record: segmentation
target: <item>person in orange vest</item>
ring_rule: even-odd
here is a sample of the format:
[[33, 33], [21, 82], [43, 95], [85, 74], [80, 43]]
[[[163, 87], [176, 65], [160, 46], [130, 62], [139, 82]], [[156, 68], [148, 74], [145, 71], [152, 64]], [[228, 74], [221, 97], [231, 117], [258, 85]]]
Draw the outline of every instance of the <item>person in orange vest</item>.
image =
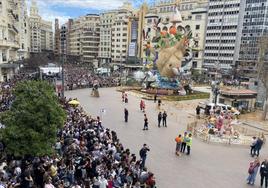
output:
[[180, 133], [175, 139], [176, 143], [176, 147], [175, 154], [179, 156], [181, 155], [180, 152], [182, 141], [182, 137]]

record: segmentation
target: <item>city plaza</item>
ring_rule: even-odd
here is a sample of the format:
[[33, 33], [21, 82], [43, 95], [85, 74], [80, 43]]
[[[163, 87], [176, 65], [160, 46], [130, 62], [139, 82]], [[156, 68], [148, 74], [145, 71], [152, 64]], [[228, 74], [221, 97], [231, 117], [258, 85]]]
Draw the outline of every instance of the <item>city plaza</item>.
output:
[[[267, 58], [268, 40], [267, 20], [268, 0], [253, 1], [237, 0], [230, 1], [212, 0], [165, 0], [141, 3], [136, 1], [120, 2], [109, 0], [109, 9], [100, 9], [98, 2], [85, 15], [81, 10], [85, 7], [56, 1], [50, 4], [46, 1], [0, 0], [0, 48], [1, 116], [17, 108], [15, 92], [20, 82], [29, 81], [27, 86], [49, 82], [53, 98], [45, 97], [66, 112], [66, 116], [61, 128], [56, 127], [51, 137], [57, 141], [48, 147], [54, 151], [43, 155], [17, 155], [9, 150], [10, 143], [17, 141], [16, 134], [5, 134], [13, 125], [17, 126], [17, 120], [6, 122], [12, 126], [5, 126], [1, 118], [0, 163], [0, 187], [38, 187], [53, 188], [73, 187], [114, 188], [129, 187], [134, 188], [217, 187], [243, 188], [260, 185], [260, 174], [268, 180], [268, 163], [263, 161], [268, 158], [266, 139], [268, 132], [267, 111], [268, 74]], [[187, 150], [191, 147], [191, 153], [178, 155], [175, 151], [178, 145], [177, 137], [187, 132]], [[53, 13], [57, 8], [59, 12], [71, 11], [73, 16], [59, 14], [51, 20], [44, 12], [48, 10]], [[167, 113], [167, 127], [158, 126], [159, 111]], [[30, 120], [30, 130], [37, 128], [37, 133], [43, 133]], [[43, 118], [50, 125], [50, 115], [44, 114]], [[33, 94], [37, 98], [45, 93], [38, 92]], [[26, 117], [26, 119], [36, 118], [39, 123], [39, 117]], [[141, 147], [147, 151], [141, 155]], [[148, 131], [144, 128], [148, 122]], [[18, 130], [25, 131], [18, 125]], [[25, 92], [26, 87], [19, 91]]]
[[[89, 97], [91, 90], [87, 89], [68, 91], [65, 96], [69, 97], [76, 98], [81, 102], [81, 106], [92, 116], [101, 116], [103, 125], [117, 132], [119, 137], [131, 151], [138, 153], [141, 146], [145, 143], [151, 148], [147, 158], [147, 166], [149, 170], [153, 172], [156, 176], [157, 187], [165, 187], [169, 188], [176, 187], [217, 187], [221, 188], [228, 187], [236, 188], [247, 187], [246, 181], [248, 164], [252, 159], [250, 155], [250, 146], [244, 146], [226, 145], [205, 143], [197, 139], [193, 140], [192, 152], [190, 156], [183, 155], [179, 157], [175, 155], [175, 138], [178, 134], [182, 134], [187, 128], [187, 124], [195, 119], [195, 107], [201, 100], [191, 101], [182, 101], [181, 104], [184, 104], [184, 108], [177, 107], [173, 102], [163, 101], [163, 107], [160, 109], [168, 112], [167, 128], [163, 127], [157, 128], [157, 116], [158, 112], [157, 105], [153, 100], [145, 101], [146, 105], [146, 111], [149, 121], [149, 130], [145, 132], [142, 130], [143, 126], [143, 114], [139, 108], [139, 103], [141, 98], [129, 94], [129, 102], [126, 104], [121, 101], [121, 93], [117, 92], [115, 88], [104, 88], [99, 90], [100, 94], [100, 98]], [[267, 155], [267, 145], [264, 145], [259, 158], [264, 159]], [[124, 108], [129, 109], [129, 119], [128, 123], [124, 123]], [[259, 177], [257, 177], [256, 184], [258, 185]]]

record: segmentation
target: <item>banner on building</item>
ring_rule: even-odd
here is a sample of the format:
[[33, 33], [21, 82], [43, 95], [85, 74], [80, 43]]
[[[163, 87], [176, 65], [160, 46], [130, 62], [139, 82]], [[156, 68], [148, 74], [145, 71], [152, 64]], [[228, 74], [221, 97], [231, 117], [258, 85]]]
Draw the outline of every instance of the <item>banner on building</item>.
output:
[[131, 57], [135, 57], [136, 53], [136, 43], [135, 42], [131, 42], [129, 45], [129, 48], [128, 53], [129, 51], [128, 56]]

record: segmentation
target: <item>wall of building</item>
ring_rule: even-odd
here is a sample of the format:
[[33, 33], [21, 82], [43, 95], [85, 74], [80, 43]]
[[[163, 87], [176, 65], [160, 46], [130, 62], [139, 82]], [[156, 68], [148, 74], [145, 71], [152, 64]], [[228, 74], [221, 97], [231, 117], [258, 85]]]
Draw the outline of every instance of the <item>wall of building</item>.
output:
[[43, 51], [49, 51], [53, 50], [53, 39], [52, 22], [46, 21], [42, 19], [38, 12], [38, 8], [36, 3], [37, 2], [33, 0], [31, 5], [30, 12], [29, 22], [30, 26], [31, 34], [31, 52], [37, 53]]
[[116, 10], [112, 11], [111, 11], [100, 14], [100, 38], [99, 55], [99, 59], [101, 64], [107, 63], [111, 63], [112, 37], [112, 27], [114, 23], [115, 16], [117, 12]]
[[239, 17], [241, 12], [240, 7], [241, 6], [240, 1], [242, 0], [231, 0], [233, 1], [225, 0], [214, 0], [209, 2], [208, 16], [207, 20], [206, 37], [205, 46], [204, 59], [203, 66], [207, 68], [215, 68], [216, 62], [219, 62], [219, 68], [227, 70], [230, 70], [235, 63], [237, 55], [234, 54], [238, 53], [235, 51], [236, 47], [236, 40], [240, 38], [241, 34], [239, 31], [238, 25]]

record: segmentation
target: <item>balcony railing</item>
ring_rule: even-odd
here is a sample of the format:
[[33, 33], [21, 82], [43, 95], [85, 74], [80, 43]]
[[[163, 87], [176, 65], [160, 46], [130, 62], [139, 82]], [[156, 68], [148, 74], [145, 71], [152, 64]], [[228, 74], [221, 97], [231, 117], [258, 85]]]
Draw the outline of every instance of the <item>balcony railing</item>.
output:
[[7, 47], [15, 48], [19, 49], [20, 47], [19, 43], [17, 42], [19, 41], [5, 40], [0, 40], [0, 46], [5, 47], [9, 48]]

